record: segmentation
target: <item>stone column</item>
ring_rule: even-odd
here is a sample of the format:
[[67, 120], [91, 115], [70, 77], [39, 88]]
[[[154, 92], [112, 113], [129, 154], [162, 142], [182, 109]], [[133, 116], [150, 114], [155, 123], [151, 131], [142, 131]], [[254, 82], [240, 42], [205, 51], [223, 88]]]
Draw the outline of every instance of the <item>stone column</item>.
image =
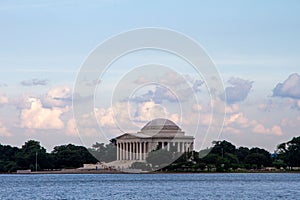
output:
[[146, 160], [146, 144], [148, 143], [144, 142], [144, 149], [143, 153], [144, 151], [143, 155], [143, 159]]
[[177, 142], [177, 152], [180, 153], [180, 142]]
[[141, 152], [140, 153], [141, 146], [140, 148], [141, 144], [139, 141], [137, 144], [137, 160], [140, 160], [140, 156]]
[[121, 156], [120, 158], [121, 155], [120, 154], [120, 145], [119, 147], [120, 143], [118, 141], [117, 146], [117, 160], [120, 160]]
[[187, 142], [186, 141], [185, 146], [186, 152], [189, 152], [189, 143]]
[[117, 141], [117, 160], [119, 160], [119, 143]]
[[135, 159], [135, 142], [133, 142], [132, 146], [133, 144], [133, 147], [132, 152], [133, 150], [132, 155], [134, 161]]
[[126, 155], [125, 142], [123, 142], [123, 160], [126, 160], [126, 156], [125, 158]]
[[125, 142], [125, 160], [128, 160], [128, 144], [129, 143]]
[[129, 145], [129, 160], [132, 160], [132, 142], [130, 142]]
[[122, 152], [121, 143], [119, 141], [119, 160], [121, 160]]
[[125, 160], [125, 142], [123, 142], [123, 157], [122, 155], [123, 159], [121, 160]]
[[127, 142], [127, 154], [126, 152], [127, 156], [127, 160], [129, 160], [129, 142]]
[[168, 142], [167, 145], [167, 150], [170, 151], [170, 142]]
[[139, 159], [138, 158], [138, 142], [135, 142], [135, 160]]
[[139, 142], [139, 160], [142, 160], [142, 145], [141, 144], [143, 143]]
[[121, 141], [120, 144], [120, 160], [123, 160], [123, 145]]
[[140, 150], [139, 152], [140, 147], [140, 143], [138, 141], [137, 144], [137, 150], [136, 148], [137, 152], [137, 160], [139, 160]]
[[137, 142], [136, 145], [136, 160], [140, 159], [139, 158], [139, 142]]

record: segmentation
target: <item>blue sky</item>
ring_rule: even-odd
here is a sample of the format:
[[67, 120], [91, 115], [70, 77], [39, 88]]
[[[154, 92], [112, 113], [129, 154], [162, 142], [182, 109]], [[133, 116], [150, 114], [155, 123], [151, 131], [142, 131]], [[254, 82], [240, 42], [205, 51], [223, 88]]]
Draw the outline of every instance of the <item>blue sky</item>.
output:
[[[205, 49], [218, 68], [226, 86], [231, 85], [226, 82], [232, 77], [254, 81], [246, 100], [237, 103], [239, 110], [234, 114], [242, 113], [249, 120], [257, 120], [267, 128], [271, 129], [275, 126], [280, 126], [283, 134], [272, 138], [268, 135], [263, 137], [264, 141], [257, 144], [273, 151], [277, 143], [282, 142], [296, 134], [295, 127], [283, 127], [282, 120], [286, 118], [291, 124], [299, 115], [299, 110], [290, 108], [297, 104], [299, 99], [284, 97], [272, 97], [275, 86], [285, 81], [292, 73], [299, 73], [300, 61], [300, 24], [299, 1], [151, 1], [117, 1], [103, 0], [100, 1], [0, 1], [0, 22], [1, 26], [0, 37], [0, 93], [8, 98], [8, 102], [0, 106], [0, 123], [12, 134], [8, 137], [0, 135], [0, 143], [7, 143], [15, 145], [20, 145], [29, 138], [37, 138], [50, 149], [56, 144], [69, 142], [80, 143], [79, 139], [74, 135], [67, 135], [63, 133], [71, 117], [71, 108], [60, 116], [64, 126], [46, 129], [47, 126], [31, 128], [22, 123], [21, 115], [25, 108], [18, 104], [24, 104], [23, 100], [29, 97], [33, 97], [42, 101], [42, 108], [54, 107], [42, 99], [49, 94], [50, 89], [55, 96], [60, 92], [61, 97], [70, 97], [61, 87], [68, 87], [72, 89], [78, 70], [91, 51], [108, 38], [119, 33], [132, 29], [146, 27], [160, 27], [176, 30], [193, 38]], [[224, 133], [222, 137], [230, 140], [239, 145], [255, 145], [256, 140], [251, 141], [247, 136], [236, 136]], [[19, 83], [33, 79], [45, 80], [47, 84], [43, 85], [23, 86]], [[253, 107], [262, 104], [272, 104], [272, 111], [261, 113]], [[244, 130], [240, 127], [234, 127], [251, 135], [250, 128]], [[287, 107], [282, 111], [278, 110], [278, 105]], [[66, 108], [60, 105], [61, 110]], [[51, 140], [46, 139], [53, 135]], [[274, 113], [279, 115], [274, 117]]]

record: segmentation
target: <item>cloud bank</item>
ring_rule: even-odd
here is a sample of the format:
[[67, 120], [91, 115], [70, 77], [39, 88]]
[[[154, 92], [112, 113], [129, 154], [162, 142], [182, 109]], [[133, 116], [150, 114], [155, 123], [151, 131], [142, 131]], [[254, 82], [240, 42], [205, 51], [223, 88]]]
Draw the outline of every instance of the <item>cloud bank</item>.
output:
[[44, 79], [32, 79], [30, 80], [24, 80], [20, 82], [21, 85], [26, 86], [37, 86], [39, 85], [44, 86], [48, 84], [48, 80]]
[[51, 88], [47, 93], [42, 100], [43, 104], [47, 107], [64, 107], [71, 104], [72, 100], [72, 91], [70, 87], [66, 86], [56, 86], [58, 87]]
[[[243, 101], [246, 99], [252, 87], [253, 83], [253, 81], [246, 80], [239, 78], [232, 78], [227, 82], [233, 86], [226, 87], [225, 90], [225, 94], [221, 95], [221, 99], [229, 104], [231, 104]], [[225, 97], [226, 95], [226, 99]]]
[[278, 83], [274, 89], [273, 90], [273, 95], [274, 97], [291, 98], [296, 99], [300, 99], [300, 75], [296, 73], [292, 73], [283, 83]]
[[22, 109], [20, 118], [21, 122], [21, 127], [23, 128], [36, 129], [60, 129], [64, 127], [64, 123], [63, 122], [60, 118], [63, 112], [61, 109], [55, 108], [52, 109], [48, 108], [44, 108], [40, 100], [35, 98], [30, 98], [29, 97], [28, 102], [30, 102], [30, 108], [26, 109]]

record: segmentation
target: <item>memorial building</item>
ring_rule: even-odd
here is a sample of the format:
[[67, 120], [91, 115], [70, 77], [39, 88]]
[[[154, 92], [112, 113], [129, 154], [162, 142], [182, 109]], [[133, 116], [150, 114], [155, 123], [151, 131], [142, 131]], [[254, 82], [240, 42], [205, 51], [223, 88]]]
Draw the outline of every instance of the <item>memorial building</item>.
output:
[[173, 151], [182, 153], [192, 151], [194, 144], [194, 137], [185, 135], [184, 131], [172, 121], [167, 119], [158, 118], [151, 121], [146, 124], [139, 132], [135, 133], [126, 133], [119, 136], [115, 138], [117, 146], [117, 161], [145, 161], [146, 158], [149, 152], [158, 149], [165, 149], [169, 151]]

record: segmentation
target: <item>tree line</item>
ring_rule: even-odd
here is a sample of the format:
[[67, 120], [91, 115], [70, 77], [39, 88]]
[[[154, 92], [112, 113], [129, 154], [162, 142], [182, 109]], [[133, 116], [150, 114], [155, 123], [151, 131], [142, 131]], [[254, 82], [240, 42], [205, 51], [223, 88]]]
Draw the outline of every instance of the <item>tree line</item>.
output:
[[32, 171], [39, 170], [49, 170], [67, 168], [76, 168], [80, 167], [85, 163], [96, 163], [97, 159], [91, 155], [87, 149], [82, 146], [78, 146], [71, 144], [66, 145], [56, 146], [51, 153], [47, 153], [45, 148], [40, 145], [40, 142], [32, 140], [29, 140], [20, 148], [7, 145], [0, 145], [0, 172], [13, 172], [17, 170], [26, 169], [31, 169]]
[[[238, 148], [226, 140], [213, 142], [213, 147], [199, 152], [195, 151], [185, 153], [180, 155], [172, 148], [168, 151], [164, 149], [159, 149], [149, 153], [145, 163], [139, 162], [133, 163], [132, 168], [136, 168], [146, 170], [161, 169], [165, 171], [218, 171], [220, 172], [240, 169], [255, 170], [267, 167], [274, 167], [280, 169], [293, 169], [300, 166], [300, 135], [287, 142], [278, 145], [276, 151], [272, 154], [264, 149], [256, 147], [251, 148], [243, 147]], [[116, 149], [115, 140], [111, 140], [110, 144], [96, 143], [89, 149], [85, 147], [71, 144], [56, 146], [49, 154], [45, 148], [41, 146], [40, 142], [33, 140], [29, 140], [20, 148], [0, 144], [0, 172], [13, 172], [20, 169], [43, 170], [50, 170], [68, 168], [75, 168], [82, 167], [84, 163], [109, 162], [116, 160]]]
[[[213, 147], [199, 152], [193, 151], [178, 155], [176, 151], [169, 151], [160, 149], [155, 151], [150, 152], [146, 159], [146, 163], [139, 162], [133, 163], [132, 168], [147, 170], [160, 169], [163, 171], [213, 171], [222, 172], [242, 170], [257, 170], [264, 169], [267, 167], [271, 167], [279, 169], [290, 170], [296, 169], [299, 170], [300, 164], [300, 135], [299, 137], [295, 137], [291, 140], [285, 143], [279, 144], [273, 154], [264, 149], [256, 147], [251, 148], [245, 147], [237, 147], [226, 140], [213, 142]], [[173, 163], [173, 159], [177, 158]]]

